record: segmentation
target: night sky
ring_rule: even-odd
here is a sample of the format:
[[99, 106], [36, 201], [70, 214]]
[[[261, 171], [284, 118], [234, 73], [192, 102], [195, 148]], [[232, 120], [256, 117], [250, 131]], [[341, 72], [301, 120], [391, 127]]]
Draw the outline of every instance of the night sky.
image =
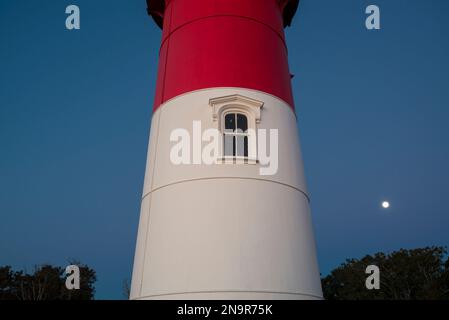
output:
[[[35, 264], [49, 263], [65, 266], [70, 258], [78, 259], [94, 268], [98, 276], [96, 299], [123, 299], [122, 285], [131, 275], [138, 222], [161, 32], [147, 15], [145, 1], [112, 0], [32, 1], [0, 0], [0, 264], [31, 271]], [[292, 81], [318, 251], [320, 271], [324, 275], [349, 257], [357, 258], [380, 251], [449, 244], [449, 0], [381, 0], [365, 1], [303, 0], [287, 36], [291, 71], [295, 76]], [[71, 4], [79, 5], [81, 12], [81, 30], [71, 32], [65, 28], [65, 7]], [[379, 5], [381, 12], [381, 30], [369, 31], [365, 28], [365, 8], [370, 4]], [[386, 210], [380, 206], [383, 200], [390, 200], [391, 207]]]

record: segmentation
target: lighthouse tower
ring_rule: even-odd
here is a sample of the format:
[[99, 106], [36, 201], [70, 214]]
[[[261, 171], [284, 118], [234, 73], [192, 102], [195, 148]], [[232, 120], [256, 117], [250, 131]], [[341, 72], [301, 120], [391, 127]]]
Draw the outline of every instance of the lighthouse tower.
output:
[[[131, 299], [321, 299], [322, 295], [309, 204], [301, 157], [288, 63], [284, 27], [289, 26], [297, 9], [299, 0], [147, 0], [148, 12], [162, 30], [157, 86], [151, 128], [131, 289]], [[215, 161], [205, 163], [202, 154], [211, 137], [205, 133], [211, 128], [220, 135]], [[181, 156], [181, 162], [172, 159], [180, 154], [180, 142], [191, 151]], [[190, 140], [182, 139], [180, 133], [187, 133]]]

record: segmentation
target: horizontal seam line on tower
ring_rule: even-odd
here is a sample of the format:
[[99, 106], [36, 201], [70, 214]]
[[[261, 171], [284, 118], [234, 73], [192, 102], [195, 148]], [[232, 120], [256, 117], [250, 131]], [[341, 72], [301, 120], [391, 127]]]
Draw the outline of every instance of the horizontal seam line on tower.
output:
[[298, 191], [304, 195], [309, 203], [310, 203], [310, 199], [308, 195], [303, 191], [300, 189], [285, 183], [280, 182], [266, 179], [255, 178], [241, 177], [209, 177], [205, 178], [196, 178], [183, 180], [176, 182], [171, 183], [157, 187], [153, 190], [150, 191], [142, 196], [142, 201], [149, 195], [154, 192], [167, 187], [179, 184], [195, 181], [207, 180], [222, 179], [230, 179], [251, 180], [262, 181], [264, 182], [273, 183], [285, 186], [293, 189], [297, 191]]
[[237, 15], [229, 14], [218, 14], [216, 15], [212, 15], [195, 19], [184, 23], [169, 31], [168, 35], [162, 40], [159, 51], [159, 56], [162, 49], [165, 43], [172, 35], [174, 33], [187, 25], [203, 20], [211, 18], [224, 17], [233, 17], [245, 19], [258, 23], [265, 26], [275, 33], [280, 39], [288, 55], [288, 50], [287, 45], [285, 40], [278, 32], [278, 31], [273, 28], [269, 25], [259, 20], [249, 17]]
[[263, 291], [257, 290], [259, 291], [237, 290], [212, 290], [210, 291], [199, 291], [183, 292], [167, 293], [151, 295], [141, 296], [142, 297], [131, 299], [133, 300], [137, 300], [150, 297], [166, 296], [173, 295], [193, 294], [212, 293], [265, 293], [276, 294], [295, 295], [299, 295], [311, 297], [323, 300], [323, 297], [318, 296], [310, 294], [302, 293], [287, 292], [275, 291]]

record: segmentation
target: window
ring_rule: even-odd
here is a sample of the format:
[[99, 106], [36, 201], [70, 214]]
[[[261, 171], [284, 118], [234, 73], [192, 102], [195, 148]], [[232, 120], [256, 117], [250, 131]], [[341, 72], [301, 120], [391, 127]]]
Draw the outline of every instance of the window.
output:
[[224, 157], [248, 157], [248, 120], [245, 114], [238, 113], [225, 113], [224, 125], [225, 123], [223, 135], [224, 139]]
[[210, 99], [209, 103], [212, 108], [212, 116], [217, 128], [222, 133], [221, 145], [221, 154], [218, 161], [220, 163], [234, 163], [257, 164], [257, 147], [256, 128], [261, 119], [261, 110], [264, 103], [254, 99], [236, 94], [234, 95], [219, 97]]

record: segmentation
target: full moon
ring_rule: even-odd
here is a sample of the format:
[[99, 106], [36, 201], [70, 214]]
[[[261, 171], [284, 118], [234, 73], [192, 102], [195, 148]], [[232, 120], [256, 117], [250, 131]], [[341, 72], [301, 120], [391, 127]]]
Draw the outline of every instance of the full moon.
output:
[[382, 207], [386, 209], [389, 208], [390, 204], [388, 201], [384, 201], [383, 203], [382, 201]]

